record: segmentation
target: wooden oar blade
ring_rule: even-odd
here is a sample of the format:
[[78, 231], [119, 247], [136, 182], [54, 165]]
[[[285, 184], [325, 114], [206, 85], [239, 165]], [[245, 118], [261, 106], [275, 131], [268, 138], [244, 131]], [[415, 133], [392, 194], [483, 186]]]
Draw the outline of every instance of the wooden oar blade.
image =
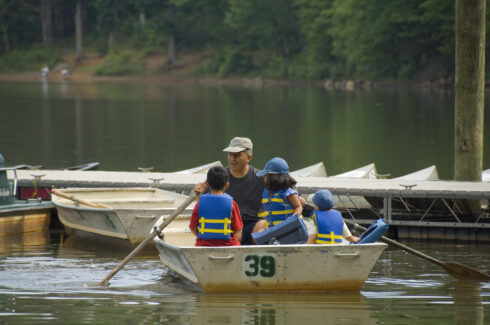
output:
[[444, 262], [442, 266], [445, 269], [454, 277], [461, 280], [489, 281], [490, 281], [490, 276], [484, 273], [470, 267], [457, 263], [448, 262]]

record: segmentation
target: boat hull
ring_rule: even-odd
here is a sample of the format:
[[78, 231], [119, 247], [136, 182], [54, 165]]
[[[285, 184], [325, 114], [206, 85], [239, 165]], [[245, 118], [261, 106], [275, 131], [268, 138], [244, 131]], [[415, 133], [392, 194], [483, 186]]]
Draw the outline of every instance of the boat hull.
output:
[[8, 206], [3, 206], [0, 210], [0, 236], [7, 236], [40, 231], [49, 229], [52, 211], [54, 207], [51, 203], [35, 203], [31, 204], [27, 203], [18, 203]]
[[159, 239], [154, 240], [162, 262], [174, 272], [198, 286], [204, 291], [210, 293], [228, 293], [241, 292], [252, 293], [275, 292], [311, 292], [341, 290], [359, 290], [367, 278], [372, 268], [387, 245], [382, 243], [358, 245], [267, 245], [224, 247], [177, 247], [169, 244]]

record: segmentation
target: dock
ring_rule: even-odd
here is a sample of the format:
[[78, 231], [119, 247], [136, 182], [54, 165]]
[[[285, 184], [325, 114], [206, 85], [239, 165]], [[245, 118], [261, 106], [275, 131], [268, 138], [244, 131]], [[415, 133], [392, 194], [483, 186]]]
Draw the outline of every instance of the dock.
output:
[[[298, 190], [305, 197], [319, 189], [327, 188], [335, 195], [350, 198], [362, 196], [372, 204], [370, 208], [357, 208], [353, 199], [350, 207], [344, 206], [341, 200], [336, 199], [336, 208], [342, 211], [345, 218], [352, 218], [360, 224], [371, 224], [376, 218], [383, 217], [390, 226], [392, 237], [400, 238], [482, 241], [490, 243], [490, 211], [488, 202], [490, 198], [490, 183], [482, 182], [469, 182], [434, 180], [428, 181], [413, 181], [398, 179], [366, 179], [323, 177], [296, 177]], [[53, 170], [17, 170], [8, 172], [8, 178], [16, 181], [19, 188], [41, 188], [45, 189], [71, 187], [153, 187], [181, 193], [189, 192], [196, 183], [205, 181], [205, 175], [201, 174], [168, 173], [150, 172], [86, 171]], [[476, 215], [467, 210], [466, 200], [479, 200], [482, 205], [482, 211]]]

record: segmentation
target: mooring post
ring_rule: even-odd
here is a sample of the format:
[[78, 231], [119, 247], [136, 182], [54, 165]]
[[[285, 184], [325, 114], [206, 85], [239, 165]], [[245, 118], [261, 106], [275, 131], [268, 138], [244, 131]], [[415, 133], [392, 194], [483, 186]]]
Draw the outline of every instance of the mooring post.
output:
[[390, 224], [391, 223], [392, 213], [392, 198], [387, 196], [383, 198], [383, 204], [384, 208], [383, 212], [383, 216], [386, 222], [386, 223]]

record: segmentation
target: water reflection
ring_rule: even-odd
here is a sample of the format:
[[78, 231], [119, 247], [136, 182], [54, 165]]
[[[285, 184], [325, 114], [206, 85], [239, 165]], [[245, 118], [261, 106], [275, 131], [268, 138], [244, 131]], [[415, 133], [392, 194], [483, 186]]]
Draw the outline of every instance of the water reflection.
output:
[[455, 314], [455, 324], [471, 324], [480, 325], [484, 324], [484, 308], [482, 298], [482, 285], [480, 282], [472, 281], [455, 281], [448, 284], [447, 287], [453, 299]]
[[[261, 167], [272, 156], [283, 156], [294, 170], [321, 161], [325, 162], [328, 174], [338, 174], [375, 161], [379, 173], [389, 173], [394, 177], [436, 164], [441, 178], [452, 178], [454, 125], [453, 116], [453, 96], [449, 93], [428, 93], [400, 89], [344, 92], [312, 87], [265, 87], [261, 89], [195, 85], [174, 85], [155, 83], [94, 83], [78, 84], [64, 81], [60, 83], [0, 83], [0, 116], [9, 116], [0, 120], [0, 147], [11, 164], [23, 163], [40, 164], [47, 168], [56, 168], [76, 165], [89, 161], [101, 161], [105, 170], [134, 170], [141, 166], [154, 166], [156, 171], [170, 171], [188, 168], [218, 160], [226, 161], [226, 155], [219, 153], [232, 137], [237, 135], [250, 136], [254, 141], [254, 164]], [[490, 152], [484, 151], [484, 166], [490, 163]], [[485, 125], [488, 129], [490, 116], [485, 115]], [[485, 133], [486, 141], [490, 141], [490, 133]]]
[[340, 323], [361, 324], [376, 324], [377, 320], [371, 317], [372, 312], [368, 308], [364, 298], [359, 292], [341, 292], [337, 293], [311, 294], [273, 294], [251, 295], [218, 295], [204, 294], [199, 296], [196, 305], [195, 310], [191, 318], [191, 324], [258, 324], [262, 325], [287, 324], [336, 324]]
[[20, 234], [8, 236], [0, 236], [0, 254], [5, 255], [15, 252], [16, 253], [37, 250], [45, 245], [49, 244], [50, 240], [50, 234], [49, 230], [31, 232]]
[[[61, 236], [33, 233], [19, 237], [15, 240], [3, 238], [0, 244], [4, 258], [0, 258], [0, 323], [82, 323], [183, 324], [384, 324], [428, 323], [485, 324], [484, 315], [490, 309], [490, 284], [455, 281], [438, 267], [398, 250], [385, 251], [360, 292], [345, 292], [289, 294], [204, 294], [194, 289], [180, 279], [173, 277], [155, 256], [136, 257], [115, 275], [107, 289], [96, 285], [128, 254], [113, 249], [71, 240]], [[488, 268], [487, 246], [461, 245], [411, 245], [430, 254], [450, 255], [456, 260], [466, 262], [478, 259], [484, 269]], [[421, 269], [422, 264], [427, 268]]]

